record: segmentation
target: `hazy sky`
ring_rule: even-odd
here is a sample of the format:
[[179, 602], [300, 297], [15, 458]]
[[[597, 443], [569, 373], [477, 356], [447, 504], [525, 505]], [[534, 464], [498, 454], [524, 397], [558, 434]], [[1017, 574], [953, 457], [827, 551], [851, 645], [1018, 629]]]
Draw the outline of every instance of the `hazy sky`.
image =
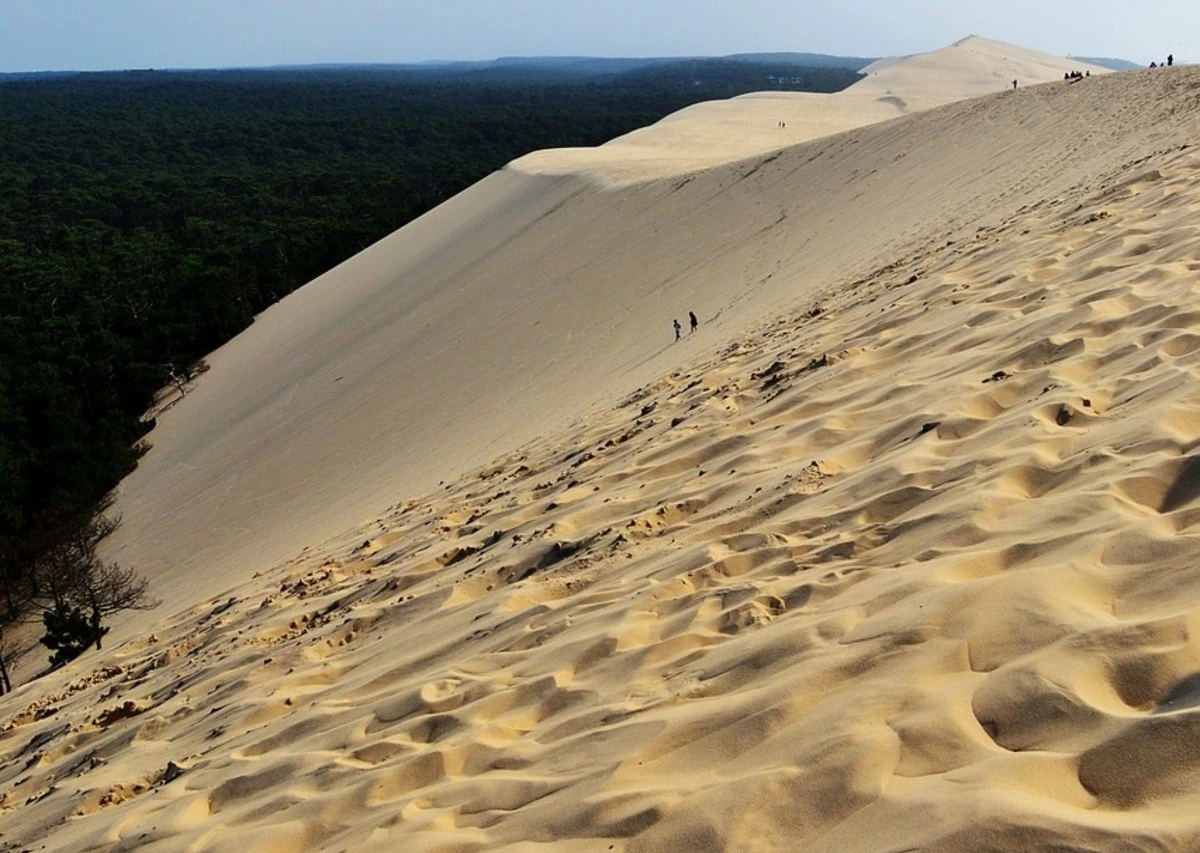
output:
[[935, 49], [972, 33], [1058, 54], [1117, 56], [1145, 63], [1172, 52], [1182, 60], [1196, 56], [1195, 40], [1200, 38], [1200, 3], [1190, 0], [743, 0], [209, 0], [0, 0], [0, 71], [71, 69], [210, 67], [329, 62], [401, 62], [431, 59], [476, 59], [510, 55], [596, 55], [609, 56], [708, 55], [760, 51], [807, 51], [868, 56], [903, 54]]

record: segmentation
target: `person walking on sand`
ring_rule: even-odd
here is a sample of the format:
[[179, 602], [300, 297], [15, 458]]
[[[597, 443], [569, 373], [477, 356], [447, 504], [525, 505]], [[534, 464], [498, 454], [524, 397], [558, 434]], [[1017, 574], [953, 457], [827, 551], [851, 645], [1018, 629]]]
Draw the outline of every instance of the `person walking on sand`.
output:
[[690, 332], [693, 333], [697, 330], [699, 323], [697, 317], [693, 311], [689, 311], [690, 328]]
[[674, 319], [673, 324], [675, 339], [676, 341], [680, 340], [682, 327], [678, 319]]

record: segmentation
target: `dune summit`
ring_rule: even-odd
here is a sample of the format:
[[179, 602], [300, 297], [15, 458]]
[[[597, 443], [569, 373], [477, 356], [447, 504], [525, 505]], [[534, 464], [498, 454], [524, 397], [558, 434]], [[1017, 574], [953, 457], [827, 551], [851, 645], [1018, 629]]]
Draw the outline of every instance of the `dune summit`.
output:
[[[830, 850], [1196, 849], [1200, 844], [1199, 538], [1198, 250], [1200, 69], [1174, 68], [1050, 83], [937, 107], [716, 167], [624, 186], [580, 176], [501, 172], [288, 298], [216, 355], [196, 391], [163, 417], [152, 452], [121, 494], [127, 524], [114, 552], [150, 571], [171, 617], [0, 700], [0, 823], [4, 844], [60, 850]], [[700, 330], [674, 344], [669, 320], [699, 314]]]
[[946, 104], [1008, 90], [1015, 79], [1020, 87], [1062, 80], [1065, 73], [1109, 74], [1108, 69], [972, 35], [943, 49], [917, 55], [882, 59], [863, 68], [864, 79], [838, 93], [759, 92], [727, 100], [696, 104], [597, 148], [538, 151], [514, 162], [513, 168], [537, 174], [587, 174], [603, 182], [620, 183], [685, 173], [781, 149], [796, 144]]

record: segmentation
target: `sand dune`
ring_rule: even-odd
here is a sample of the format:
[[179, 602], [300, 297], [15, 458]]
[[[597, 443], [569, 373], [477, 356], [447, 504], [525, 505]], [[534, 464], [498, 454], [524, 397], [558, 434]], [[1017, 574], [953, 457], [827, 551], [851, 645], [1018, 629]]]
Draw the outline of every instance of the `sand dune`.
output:
[[[891, 262], [902, 247], [989, 222], [1086, 170], [1125, 154], [1084, 115], [1059, 117], [1060, 105], [1086, 98], [1083, 90], [1061, 83], [1049, 90], [1009, 93], [1011, 105], [979, 105], [937, 117], [919, 132], [897, 125], [756, 161], [732, 163], [701, 176], [614, 189], [585, 175], [543, 176], [513, 168], [500, 172], [288, 297], [210, 359], [212, 367], [195, 392], [163, 416], [150, 438], [155, 448], [123, 485], [119, 505], [125, 519], [111, 554], [150, 573], [167, 611], [186, 605], [366, 519], [397, 499], [421, 493], [685, 363], [696, 346], [671, 347], [670, 321], [692, 309], [704, 318], [708, 340], [719, 339], [816, 291]], [[995, 109], [1013, 132], [983, 141], [960, 117]], [[997, 158], [997, 152], [1028, 144], [1039, 132], [1076, 136], [1023, 157]]]
[[1096, 75], [1112, 73], [1107, 69], [972, 35], [943, 49], [923, 54], [879, 60], [863, 70], [865, 77], [844, 91], [832, 94], [763, 92], [726, 100], [700, 103], [594, 149], [561, 149], [537, 152], [517, 160], [513, 167], [535, 174], [584, 174], [607, 183], [621, 183], [682, 174], [757, 155], [941, 105], [1008, 90], [1014, 80], [1025, 86], [1062, 80], [1065, 72], [1078, 71]]
[[[1197, 522], [1200, 493], [1197, 311], [1200, 71], [1180, 68], [1045, 85], [934, 109], [696, 174], [620, 187], [506, 170], [284, 301], [218, 354], [195, 392], [162, 419], [154, 450], [121, 496], [127, 521], [120, 553], [155, 572], [156, 590], [183, 611], [102, 655], [92, 655], [0, 701], [0, 842], [58, 850], [1144, 850], [1200, 848]], [[673, 344], [668, 322], [693, 307], [701, 329]], [[376, 499], [389, 505], [353, 528], [349, 522]]]

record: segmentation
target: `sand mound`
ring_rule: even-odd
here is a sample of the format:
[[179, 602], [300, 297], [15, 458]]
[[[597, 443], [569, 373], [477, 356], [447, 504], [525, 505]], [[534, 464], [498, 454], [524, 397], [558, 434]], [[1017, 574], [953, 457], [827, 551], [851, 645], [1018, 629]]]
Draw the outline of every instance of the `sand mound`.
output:
[[[0, 700], [0, 808], [5, 844], [61, 850], [832, 850], [1195, 849], [1199, 846], [1200, 610], [1200, 461], [1200, 313], [1195, 310], [1200, 70], [1182, 68], [1063, 83], [941, 108], [692, 177], [617, 189], [505, 172], [292, 297], [216, 356], [199, 389], [165, 419], [162, 441], [126, 494], [128, 555], [174, 544], [179, 564], [160, 569], [157, 592], [177, 598], [230, 586], [127, 642]], [[302, 541], [342, 509], [339, 487], [407, 498], [358, 528], [269, 569], [251, 559], [270, 534]], [[146, 527], [128, 507], [158, 476], [163, 501], [199, 471], [254, 511], [183, 504], [173, 529]], [[701, 328], [675, 345], [667, 323], [694, 306]], [[412, 488], [456, 467], [462, 473], [410, 500]], [[518, 441], [483, 465], [471, 462], [492, 445]]]
[[1011, 89], [1013, 79], [1023, 86], [1062, 81], [1064, 73], [1078, 71], [1096, 75], [1112, 73], [1107, 69], [974, 36], [934, 52], [880, 60], [863, 69], [865, 78], [843, 91], [832, 94], [768, 92], [694, 105], [597, 148], [539, 151], [515, 161], [513, 167], [535, 174], [587, 174], [596, 181], [622, 183], [686, 173], [761, 154], [914, 112]]
[[998, 41], [971, 36], [940, 50], [903, 57], [882, 59], [864, 68], [865, 78], [850, 89], [857, 96], [871, 96], [888, 101], [901, 111], [908, 112], [926, 109], [959, 100], [991, 94], [1008, 89], [1015, 79], [1020, 86], [1062, 81], [1064, 73], [1075, 71], [1096, 75], [1109, 74], [1110, 70], [1073, 59], [1046, 54]]

